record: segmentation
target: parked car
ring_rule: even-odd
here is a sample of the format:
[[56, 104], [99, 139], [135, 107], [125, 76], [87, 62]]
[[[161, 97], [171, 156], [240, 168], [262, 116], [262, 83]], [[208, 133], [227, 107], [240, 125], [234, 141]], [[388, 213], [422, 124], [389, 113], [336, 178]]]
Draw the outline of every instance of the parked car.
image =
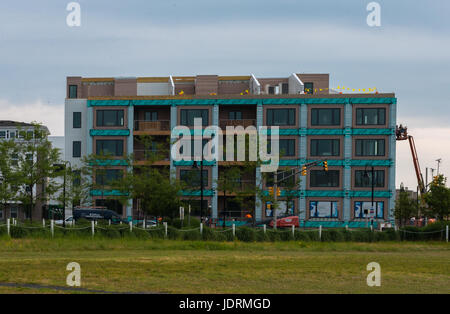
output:
[[76, 221], [83, 218], [89, 220], [111, 220], [112, 223], [119, 223], [122, 221], [122, 217], [114, 211], [106, 209], [92, 208], [77, 208], [73, 210], [73, 217]]
[[[297, 216], [289, 216], [279, 219], [277, 219], [277, 227], [291, 227], [293, 224], [295, 227], [299, 227], [299, 217]], [[270, 227], [273, 227], [273, 219], [269, 224]]]
[[[70, 216], [66, 218], [65, 221], [66, 226], [74, 224], [73, 223], [73, 216]], [[63, 221], [62, 219], [60, 220], [55, 220], [54, 223], [56, 225], [63, 225]]]

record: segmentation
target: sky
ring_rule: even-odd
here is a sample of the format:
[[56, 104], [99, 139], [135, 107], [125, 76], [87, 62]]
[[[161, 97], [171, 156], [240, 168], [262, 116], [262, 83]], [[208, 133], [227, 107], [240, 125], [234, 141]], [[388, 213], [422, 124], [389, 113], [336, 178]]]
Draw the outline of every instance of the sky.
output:
[[[423, 174], [426, 168], [437, 168], [436, 159], [441, 158], [440, 172], [448, 175], [450, 171], [450, 81], [448, 77], [450, 70], [450, 0], [379, 0], [381, 23], [380, 27], [369, 27], [366, 21], [368, 0], [276, 0], [229, 0], [225, 1], [207, 0], [79, 0], [81, 11], [81, 27], [69, 27], [66, 22], [68, 0], [43, 0], [37, 1], [1, 0], [0, 8], [0, 120], [37, 121], [47, 125], [53, 135], [64, 135], [64, 115], [65, 81], [67, 76], [106, 77], [115, 76], [155, 76], [213, 74], [225, 75], [288, 76], [292, 73], [330, 73], [330, 87], [345, 86], [356, 88], [376, 87], [379, 92], [394, 92], [398, 100], [398, 122], [408, 126], [409, 133], [414, 136]], [[397, 187], [401, 182], [414, 191], [417, 184], [408, 142], [397, 142]]]

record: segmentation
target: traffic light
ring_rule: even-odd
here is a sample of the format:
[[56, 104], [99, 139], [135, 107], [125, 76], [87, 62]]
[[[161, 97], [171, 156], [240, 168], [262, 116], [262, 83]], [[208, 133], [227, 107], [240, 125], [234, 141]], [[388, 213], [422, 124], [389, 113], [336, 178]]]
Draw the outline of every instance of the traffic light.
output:
[[328, 171], [328, 162], [326, 161], [323, 162], [323, 167], [325, 171]]
[[302, 174], [301, 172], [302, 176], [306, 176], [307, 174], [307, 168], [308, 167], [304, 166], [302, 168]]
[[280, 188], [277, 188], [277, 196], [281, 196], [281, 192]]
[[269, 204], [271, 203], [267, 204], [267, 208], [270, 209], [271, 209], [271, 204]]
[[274, 192], [273, 187], [269, 187], [269, 195], [272, 196], [274, 195]]

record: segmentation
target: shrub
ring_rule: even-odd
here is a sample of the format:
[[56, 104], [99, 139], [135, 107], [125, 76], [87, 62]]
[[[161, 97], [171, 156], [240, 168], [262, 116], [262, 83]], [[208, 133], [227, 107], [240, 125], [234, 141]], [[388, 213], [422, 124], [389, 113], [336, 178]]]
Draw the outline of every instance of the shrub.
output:
[[254, 242], [256, 239], [256, 230], [248, 227], [241, 227], [236, 229], [236, 238], [241, 241], [246, 242]]

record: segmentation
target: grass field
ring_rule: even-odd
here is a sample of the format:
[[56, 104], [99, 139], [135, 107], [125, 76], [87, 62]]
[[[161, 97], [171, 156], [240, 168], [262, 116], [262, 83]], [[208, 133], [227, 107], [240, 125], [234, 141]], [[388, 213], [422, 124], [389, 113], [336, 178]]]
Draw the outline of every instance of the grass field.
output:
[[[389, 242], [367, 243], [276, 242], [272, 243], [212, 242], [199, 242], [160, 240], [89, 240], [61, 239], [45, 240], [18, 239], [14, 240], [0, 240], [0, 293], [73, 293], [46, 286], [65, 286], [67, 272], [66, 265], [70, 262], [78, 262], [81, 266], [81, 288], [114, 292], [211, 293], [446, 293], [450, 293], [450, 245], [445, 243]], [[381, 287], [368, 287], [366, 283], [367, 272], [366, 265], [370, 262], [378, 262], [381, 267]], [[6, 283], [15, 283], [23, 285], [17, 287], [1, 286]], [[43, 287], [27, 287], [27, 284], [39, 284]]]

